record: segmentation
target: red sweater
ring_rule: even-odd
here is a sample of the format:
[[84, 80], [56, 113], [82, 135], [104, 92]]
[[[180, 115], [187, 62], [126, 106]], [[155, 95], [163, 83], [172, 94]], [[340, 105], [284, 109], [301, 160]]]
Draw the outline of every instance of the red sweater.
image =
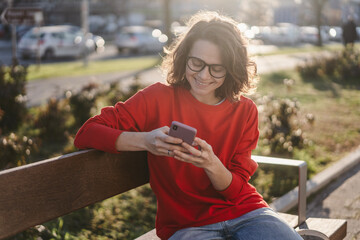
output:
[[178, 230], [187, 227], [205, 225], [236, 218], [246, 213], [256, 209], [268, 206], [262, 197], [248, 181], [257, 168], [257, 164], [251, 158], [251, 152], [256, 146], [259, 134], [258, 127], [258, 113], [255, 104], [245, 97], [241, 97], [240, 101], [233, 103], [226, 100], [218, 105], [207, 105], [196, 100], [185, 88], [168, 86], [157, 83], [139, 92], [125, 102], [119, 102], [113, 107], [106, 107], [102, 109], [101, 114], [89, 119], [78, 132], [75, 141], [75, 146], [81, 149], [90, 148], [116, 153], [115, 143], [118, 136], [124, 131], [150, 131], [157, 128], [170, 125], [173, 120], [185, 123], [197, 129], [197, 136], [211, 145], [215, 154], [231, 172], [233, 176], [230, 186], [225, 191], [216, 191], [213, 187], [204, 170], [193, 165], [176, 160], [170, 157], [158, 156], [148, 153], [148, 162], [150, 174], [150, 184], [157, 197], [158, 203], [156, 225], [157, 235], [162, 239], [167, 239]]

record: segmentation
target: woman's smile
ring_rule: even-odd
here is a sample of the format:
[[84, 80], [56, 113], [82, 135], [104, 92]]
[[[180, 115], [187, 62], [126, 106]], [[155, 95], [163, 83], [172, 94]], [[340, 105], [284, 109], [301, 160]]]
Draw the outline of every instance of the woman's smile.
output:
[[218, 99], [215, 94], [215, 90], [221, 86], [224, 82], [226, 76], [219, 78], [214, 78], [211, 74], [209, 68], [214, 66], [208, 66], [211, 65], [221, 65], [222, 61], [219, 47], [215, 44], [209, 41], [200, 39], [195, 42], [189, 54], [191, 57], [195, 59], [192, 67], [197, 68], [197, 61], [203, 63], [203, 68], [199, 71], [195, 71], [190, 69], [189, 64], [186, 68], [186, 78], [189, 83], [191, 87], [190, 91], [193, 96], [198, 100], [206, 104], [213, 105], [218, 103], [222, 99]]
[[195, 78], [195, 82], [199, 85], [205, 87], [206, 87], [212, 84], [212, 82], [204, 81], [199, 80], [201, 79]]

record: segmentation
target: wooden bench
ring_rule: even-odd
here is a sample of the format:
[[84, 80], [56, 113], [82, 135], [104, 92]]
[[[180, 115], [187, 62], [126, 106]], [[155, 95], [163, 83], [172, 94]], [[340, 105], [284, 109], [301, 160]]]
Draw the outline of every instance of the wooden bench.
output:
[[[127, 191], [147, 183], [149, 179], [145, 152], [126, 152], [119, 154], [112, 154], [94, 150], [85, 150], [49, 159], [0, 172], [0, 239], [8, 237], [34, 226], [64, 215], [97, 202]], [[303, 161], [287, 160], [287, 165], [299, 167], [300, 182], [299, 187], [299, 216], [280, 213], [291, 226], [301, 229], [313, 229], [322, 232], [331, 240], [343, 239], [346, 235], [346, 221], [337, 219], [310, 218], [306, 219], [305, 215], [306, 207], [306, 188], [304, 196], [304, 186], [306, 186], [306, 165]], [[254, 160], [258, 161], [260, 165], [269, 163], [282, 164], [283, 160], [254, 156]], [[157, 239], [154, 229], [137, 239], [141, 240]], [[304, 178], [304, 167], [305, 169], [305, 181]]]

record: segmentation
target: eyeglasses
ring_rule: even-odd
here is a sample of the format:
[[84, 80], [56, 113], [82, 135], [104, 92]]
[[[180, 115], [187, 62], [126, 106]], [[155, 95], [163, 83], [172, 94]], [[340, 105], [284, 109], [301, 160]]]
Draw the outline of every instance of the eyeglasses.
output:
[[227, 72], [226, 68], [222, 65], [218, 64], [209, 64], [205, 63], [202, 59], [195, 57], [189, 56], [187, 59], [187, 65], [189, 68], [191, 70], [195, 72], [201, 72], [207, 65], [209, 68], [209, 72], [212, 77], [217, 78], [221, 78], [225, 76]]

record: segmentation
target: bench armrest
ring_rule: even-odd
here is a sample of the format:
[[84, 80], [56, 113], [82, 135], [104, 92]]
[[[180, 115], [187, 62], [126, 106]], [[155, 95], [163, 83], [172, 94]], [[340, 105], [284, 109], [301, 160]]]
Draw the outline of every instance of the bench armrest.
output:
[[298, 226], [306, 220], [306, 193], [307, 171], [307, 165], [305, 161], [286, 159], [270, 157], [258, 156], [254, 156], [253, 154], [252, 159], [258, 163], [263, 164], [281, 165], [286, 166], [298, 167], [299, 176], [298, 197]]

